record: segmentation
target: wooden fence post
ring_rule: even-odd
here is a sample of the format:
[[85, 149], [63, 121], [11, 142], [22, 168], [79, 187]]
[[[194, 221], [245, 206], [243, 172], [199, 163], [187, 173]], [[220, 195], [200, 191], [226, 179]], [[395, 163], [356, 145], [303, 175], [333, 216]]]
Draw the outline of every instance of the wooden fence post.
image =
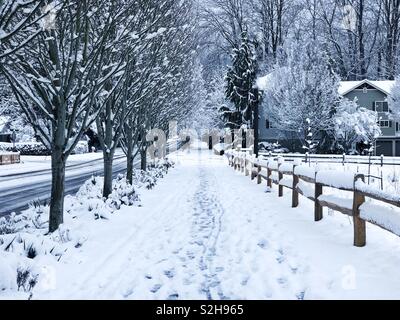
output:
[[270, 188], [272, 188], [272, 181], [271, 176], [272, 172], [270, 168], [268, 166], [267, 171], [267, 186]]
[[299, 178], [298, 175], [295, 174], [296, 165], [294, 165], [293, 168], [293, 178], [292, 195], [292, 208], [297, 208], [299, 204], [299, 194], [297, 190], [297, 186], [299, 182]]
[[249, 176], [249, 171], [248, 167], [249, 165], [249, 161], [246, 156], [245, 161], [245, 175], [246, 177]]
[[323, 208], [320, 204], [318, 199], [323, 193], [323, 188], [322, 184], [318, 183], [317, 182], [317, 172], [315, 175], [315, 192], [314, 201], [315, 199], [314, 211], [315, 221], [317, 222], [322, 220], [323, 218]]
[[365, 175], [356, 175], [354, 182], [354, 190], [353, 209], [353, 213], [354, 235], [354, 246], [359, 247], [364, 247], [366, 244], [366, 223], [360, 216], [360, 207], [365, 201], [365, 196], [360, 192], [356, 188], [356, 183], [359, 179], [365, 182]]
[[255, 175], [254, 169], [259, 165], [256, 163], [252, 163], [251, 168], [251, 178], [252, 182], [256, 177], [256, 173]]
[[283, 178], [283, 174], [280, 170], [281, 164], [279, 164], [278, 167], [278, 190], [279, 188], [278, 195], [279, 197], [283, 197], [283, 187], [284, 189], [283, 185], [280, 184], [282, 183], [280, 183]]
[[262, 183], [262, 179], [261, 174], [262, 168], [260, 164], [258, 164], [257, 171], [257, 183], [258, 185]]

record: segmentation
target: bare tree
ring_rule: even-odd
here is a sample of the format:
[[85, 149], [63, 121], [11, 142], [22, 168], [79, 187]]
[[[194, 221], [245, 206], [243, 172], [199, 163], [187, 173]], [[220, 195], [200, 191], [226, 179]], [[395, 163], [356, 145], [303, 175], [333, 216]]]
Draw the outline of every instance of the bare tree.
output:
[[[52, 182], [49, 227], [50, 232], [54, 232], [63, 221], [63, 210], [65, 171], [66, 161], [83, 134], [95, 120], [101, 110], [97, 102], [98, 96], [102, 93], [106, 83], [123, 69], [122, 61], [111, 66], [105, 66], [107, 49], [104, 45], [112, 34], [113, 27], [118, 21], [121, 12], [117, 10], [106, 1], [86, 0], [82, 1], [64, 1], [62, 6], [58, 8], [54, 28], [44, 30], [8, 59], [10, 63], [1, 66], [1, 70], [8, 80], [23, 112], [26, 116], [41, 141], [51, 152]], [[107, 69], [106, 73], [102, 72]]]

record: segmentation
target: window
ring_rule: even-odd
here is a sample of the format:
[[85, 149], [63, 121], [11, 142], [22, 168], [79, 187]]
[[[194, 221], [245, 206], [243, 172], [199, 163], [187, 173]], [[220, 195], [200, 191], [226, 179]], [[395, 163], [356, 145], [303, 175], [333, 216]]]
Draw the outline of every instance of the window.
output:
[[392, 127], [392, 121], [386, 120], [383, 120], [379, 121], [379, 126], [382, 128], [388, 128]]
[[396, 132], [400, 132], [400, 123], [398, 122], [396, 122]]
[[374, 103], [373, 111], [379, 112], [383, 112], [388, 113], [389, 111], [389, 109], [388, 102], [382, 101], [378, 101]]
[[274, 127], [270, 120], [268, 119], [266, 119], [266, 129], [274, 129]]

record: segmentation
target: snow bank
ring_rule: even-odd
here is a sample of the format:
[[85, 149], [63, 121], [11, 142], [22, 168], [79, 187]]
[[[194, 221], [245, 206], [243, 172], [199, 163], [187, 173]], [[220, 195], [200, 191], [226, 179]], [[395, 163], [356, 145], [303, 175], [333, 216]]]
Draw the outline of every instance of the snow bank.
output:
[[312, 179], [316, 178], [315, 177], [316, 171], [315, 167], [304, 166], [304, 165], [302, 166], [297, 166], [294, 171], [295, 174], [298, 175], [302, 176]]
[[386, 207], [375, 204], [371, 202], [365, 202], [360, 208], [360, 214], [361, 218], [367, 221], [378, 225], [390, 231], [399, 236], [400, 236], [400, 210], [396, 208], [392, 207]]
[[327, 170], [329, 171], [321, 171], [317, 172], [316, 181], [318, 183], [320, 183], [334, 188], [338, 188], [353, 189], [354, 187], [354, 180], [355, 176], [354, 173], [342, 172], [340, 172], [332, 170]]

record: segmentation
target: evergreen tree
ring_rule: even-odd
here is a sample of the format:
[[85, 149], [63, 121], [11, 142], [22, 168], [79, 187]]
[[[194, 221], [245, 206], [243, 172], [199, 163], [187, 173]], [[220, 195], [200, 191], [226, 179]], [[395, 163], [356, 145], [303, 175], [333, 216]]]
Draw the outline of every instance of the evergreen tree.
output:
[[232, 129], [239, 128], [244, 125], [248, 128], [252, 127], [254, 123], [254, 113], [255, 109], [258, 105], [259, 99], [259, 94], [255, 86], [257, 74], [257, 62], [252, 50], [252, 46], [247, 36], [247, 32], [243, 32], [241, 38], [241, 44], [239, 48], [233, 50], [232, 59], [232, 65], [228, 70], [226, 78], [226, 98], [233, 104], [234, 108], [233, 111], [226, 107], [222, 110], [230, 125], [228, 126]]

